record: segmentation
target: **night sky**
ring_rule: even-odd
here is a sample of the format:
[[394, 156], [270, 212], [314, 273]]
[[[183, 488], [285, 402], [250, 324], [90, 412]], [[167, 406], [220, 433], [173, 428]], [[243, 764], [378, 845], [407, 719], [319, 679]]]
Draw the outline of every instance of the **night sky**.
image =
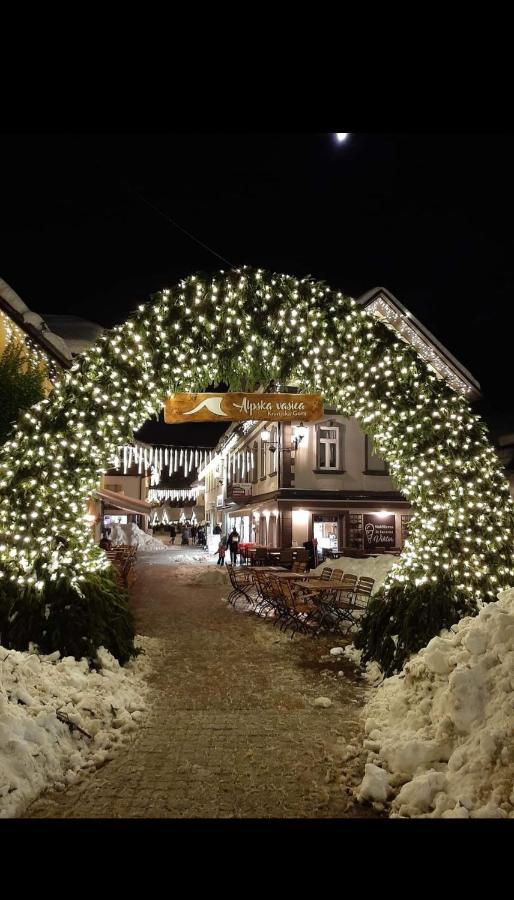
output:
[[[513, 379], [505, 374], [513, 349], [509, 321], [514, 295], [513, 211], [514, 207], [514, 135], [352, 134], [345, 144], [337, 144], [333, 134], [235, 134], [3, 135], [0, 139], [0, 274], [35, 312], [76, 314], [108, 326], [121, 322], [153, 291], [175, 284], [184, 275], [245, 264], [303, 276], [309, 274], [355, 297], [375, 286], [386, 286], [479, 380], [486, 396], [489, 420], [509, 417]], [[168, 426], [159, 439], [187, 443], [195, 433]], [[225, 262], [187, 236], [150, 205], [155, 206], [222, 257]], [[214, 442], [221, 429], [215, 425], [202, 442]]]

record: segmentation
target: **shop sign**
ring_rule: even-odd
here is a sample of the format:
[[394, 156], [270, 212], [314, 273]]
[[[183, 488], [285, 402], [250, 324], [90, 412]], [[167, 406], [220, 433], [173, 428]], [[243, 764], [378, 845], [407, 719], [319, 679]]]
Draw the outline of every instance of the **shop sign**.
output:
[[244, 420], [267, 421], [289, 421], [304, 422], [315, 421], [323, 417], [323, 403], [321, 395], [276, 393], [263, 394], [251, 393], [210, 393], [179, 393], [166, 398], [164, 409], [164, 421], [169, 424], [196, 421]]
[[395, 537], [395, 515], [379, 516], [375, 514], [364, 514], [363, 519], [364, 541], [364, 550], [372, 550], [378, 548], [383, 548], [385, 549], [396, 546]]
[[242, 500], [252, 495], [252, 485], [247, 483], [234, 483], [228, 486], [227, 494], [234, 500]]

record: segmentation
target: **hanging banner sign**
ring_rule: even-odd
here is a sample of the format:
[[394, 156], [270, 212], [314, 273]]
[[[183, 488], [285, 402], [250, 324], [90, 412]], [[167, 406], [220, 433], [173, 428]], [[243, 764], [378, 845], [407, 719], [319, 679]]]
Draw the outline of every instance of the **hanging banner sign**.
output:
[[272, 393], [268, 394], [244, 393], [179, 393], [166, 398], [164, 410], [164, 421], [169, 424], [196, 421], [227, 421], [240, 420], [289, 421], [306, 422], [318, 420], [323, 417], [323, 401], [321, 395]]
[[386, 549], [395, 546], [395, 515], [378, 516], [375, 514], [364, 514], [364, 549], [371, 551], [376, 548], [381, 548]]

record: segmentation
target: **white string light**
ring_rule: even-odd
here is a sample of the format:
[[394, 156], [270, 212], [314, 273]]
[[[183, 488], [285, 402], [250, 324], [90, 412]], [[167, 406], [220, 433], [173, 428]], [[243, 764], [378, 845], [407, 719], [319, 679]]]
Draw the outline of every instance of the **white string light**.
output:
[[[89, 523], [84, 519], [89, 498], [118, 451], [162, 404], [162, 397], [230, 377], [232, 385], [262, 382], [297, 383], [305, 391], [320, 393], [346, 416], [355, 416], [389, 465], [392, 477], [413, 508], [409, 539], [385, 582], [386, 596], [391, 584], [417, 586], [449, 577], [453, 593], [470, 603], [496, 597], [499, 589], [513, 584], [514, 510], [507, 483], [480, 418], [472, 412], [452, 369], [431, 356], [403, 322], [401, 338], [369, 311], [319, 282], [242, 268], [207, 279], [191, 276], [142, 307], [129, 321], [106, 332], [63, 375], [48, 398], [25, 413], [0, 453], [0, 590], [13, 598], [65, 585], [79, 593], [84, 580], [107, 567], [104, 556], [95, 545]], [[149, 457], [136, 448], [128, 453], [127, 468], [134, 456], [140, 472]], [[180, 448], [177, 468], [192, 464], [191, 449]], [[221, 451], [224, 481], [232, 445], [229, 438]]]

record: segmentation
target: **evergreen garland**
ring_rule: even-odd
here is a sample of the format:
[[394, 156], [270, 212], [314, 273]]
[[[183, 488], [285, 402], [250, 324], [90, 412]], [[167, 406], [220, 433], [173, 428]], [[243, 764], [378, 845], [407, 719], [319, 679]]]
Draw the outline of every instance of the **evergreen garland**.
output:
[[[8, 639], [20, 645], [29, 638], [40, 643], [81, 647], [87, 638], [90, 652], [108, 629], [118, 657], [126, 658], [128, 618], [115, 604], [116, 589], [104, 584], [108, 565], [84, 518], [87, 501], [121, 444], [129, 442], [148, 417], [158, 413], [167, 394], [200, 390], [208, 383], [228, 382], [233, 390], [249, 383], [296, 380], [304, 391], [319, 392], [345, 416], [355, 416], [389, 465], [391, 475], [414, 509], [408, 542], [385, 582], [380, 611], [374, 602], [362, 634], [366, 653], [397, 667], [406, 655], [456, 616], [476, 610], [477, 602], [495, 599], [499, 589], [514, 583], [513, 549], [514, 513], [508, 487], [484, 426], [462, 395], [456, 393], [392, 330], [353, 301], [319, 282], [245, 268], [212, 276], [191, 276], [169, 291], [158, 293], [124, 324], [107, 332], [85, 353], [80, 356], [49, 397], [25, 414], [0, 454], [0, 593], [16, 606], [19, 621], [31, 622]], [[37, 611], [38, 607], [54, 609], [51, 636]], [[97, 629], [84, 611], [91, 606], [103, 624]], [[382, 639], [378, 623], [389, 617], [390, 626]], [[394, 653], [389, 641], [399, 635]]]
[[27, 357], [27, 353], [22, 343], [15, 341], [9, 343], [0, 356], [0, 444], [4, 443], [21, 411], [29, 408], [45, 397], [44, 384], [46, 373], [40, 364], [32, 364]]

